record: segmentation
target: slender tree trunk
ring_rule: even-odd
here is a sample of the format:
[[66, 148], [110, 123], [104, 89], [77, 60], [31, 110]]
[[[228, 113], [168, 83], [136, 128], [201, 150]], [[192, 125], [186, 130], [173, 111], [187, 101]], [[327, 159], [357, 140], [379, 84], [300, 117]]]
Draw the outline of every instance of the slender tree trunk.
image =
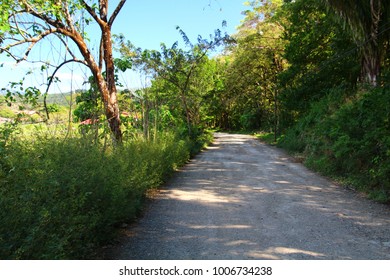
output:
[[156, 141], [157, 137], [158, 126], [159, 110], [157, 103], [157, 101], [155, 101], [155, 110], [154, 127], [154, 141]]
[[110, 91], [104, 78], [100, 71], [96, 71], [92, 70], [93, 73], [98, 86], [99, 91], [101, 95], [103, 101], [105, 113], [111, 131], [114, 137], [117, 142], [122, 142], [122, 132], [120, 127], [121, 121], [120, 122], [119, 108], [116, 97], [116, 91]]
[[111, 33], [110, 26], [106, 25], [102, 30], [102, 37], [104, 52], [103, 51], [104, 56], [106, 75], [106, 85], [108, 92], [106, 93], [107, 99], [107, 105], [105, 107], [105, 111], [108, 122], [112, 133], [114, 137], [117, 142], [122, 142], [122, 136], [120, 115], [119, 108], [117, 100], [117, 92], [115, 78], [115, 73], [114, 62], [112, 52], [112, 48]]
[[149, 140], [149, 110], [150, 112], [148, 96], [145, 88], [144, 100], [143, 98], [142, 104], [143, 122], [143, 130], [144, 138], [147, 140]]
[[379, 25], [382, 13], [382, 8], [381, 0], [370, 0], [371, 19], [370, 30], [369, 34], [366, 35], [366, 41], [363, 47], [362, 64], [362, 74], [366, 82], [373, 86], [377, 86], [377, 80], [380, 74], [380, 69], [381, 57], [378, 39], [379, 29]]
[[184, 93], [181, 94], [183, 106], [185, 110], [187, 123], [188, 131], [188, 135], [189, 133], [190, 137], [192, 137], [191, 120], [190, 112], [188, 107], [186, 97]]
[[61, 31], [63, 34], [68, 36], [75, 42], [79, 49], [93, 75], [102, 99], [104, 106], [105, 114], [112, 134], [116, 142], [118, 143], [122, 142], [122, 133], [120, 125], [121, 124], [118, 104], [117, 99], [117, 92], [115, 82], [115, 72], [112, 54], [112, 47], [110, 26], [106, 25], [102, 30], [102, 39], [104, 51], [104, 60], [106, 69], [106, 78], [102, 75], [102, 70], [96, 62], [93, 56], [89, 50], [83, 38], [79, 33], [66, 30]]
[[373, 42], [369, 42], [366, 46], [363, 47], [362, 62], [362, 76], [364, 81], [373, 86], [377, 86], [378, 78], [380, 74], [380, 56], [378, 48]]

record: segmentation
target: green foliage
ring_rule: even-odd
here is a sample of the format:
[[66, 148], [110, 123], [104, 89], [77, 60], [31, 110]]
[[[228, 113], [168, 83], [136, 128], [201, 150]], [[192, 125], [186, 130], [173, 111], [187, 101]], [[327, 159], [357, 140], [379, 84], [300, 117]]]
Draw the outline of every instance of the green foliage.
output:
[[[3, 36], [3, 33], [10, 31], [9, 17], [11, 5], [12, 5], [13, 1], [5, 0], [3, 0], [0, 6], [0, 38], [4, 37]], [[0, 44], [2, 41], [2, 39], [0, 39]]]
[[273, 145], [277, 144], [277, 142], [275, 142], [275, 135], [274, 133], [262, 132], [254, 135], [262, 141], [268, 144]]
[[345, 1], [327, 0], [323, 0], [331, 9], [335, 11], [338, 16], [338, 20], [349, 26], [353, 33], [353, 37], [359, 50], [359, 55], [362, 70], [361, 75], [361, 80], [373, 86], [377, 86], [378, 79], [380, 75], [381, 69], [385, 61], [385, 55], [389, 50], [390, 30], [388, 27], [390, 23], [390, 5], [389, 1], [346, 0]]
[[103, 111], [99, 103], [99, 93], [97, 89], [96, 83], [94, 82], [92, 76], [90, 79], [90, 89], [86, 91], [81, 91], [76, 98], [76, 102], [77, 106], [73, 113], [77, 121], [82, 121], [88, 119], [99, 119], [102, 114], [103, 116]]
[[5, 107], [1, 106], [0, 109], [0, 117], [7, 118], [15, 118], [17, 115], [11, 108], [7, 107]]
[[317, 170], [329, 175], [343, 178], [375, 196], [382, 201], [390, 201], [390, 186], [388, 178], [390, 177], [390, 111], [388, 105], [390, 101], [390, 93], [389, 89], [382, 88], [360, 91], [357, 95], [345, 94], [345, 90], [341, 88], [330, 91], [328, 96], [313, 104], [309, 113], [287, 132], [285, 136], [279, 141], [279, 145], [295, 153], [301, 153], [305, 155], [307, 164]]
[[242, 113], [244, 114], [240, 115], [240, 127], [245, 130], [252, 130], [260, 127], [260, 125], [259, 123], [261, 119], [261, 112], [258, 110], [253, 109], [250, 111], [248, 110]]
[[190, 145], [189, 146], [190, 156], [192, 157], [198, 153], [209, 144], [213, 141], [213, 136], [211, 132], [201, 127], [193, 127], [191, 131], [192, 134], [189, 137], [187, 141]]
[[60, 112], [60, 106], [56, 104], [51, 104], [47, 105], [47, 111], [50, 113], [56, 113]]
[[251, 9], [245, 12], [245, 19], [234, 36], [235, 42], [228, 47], [227, 55], [215, 59], [217, 65], [215, 82], [215, 88], [206, 96], [216, 104], [209, 107], [210, 113], [218, 114], [215, 120], [215, 126], [225, 129], [242, 130], [255, 129], [274, 130], [277, 125], [277, 74], [281, 72], [285, 66], [282, 57], [284, 42], [282, 35], [283, 30], [281, 25], [275, 21], [274, 17], [280, 9], [281, 1], [252, 1], [248, 4]]
[[25, 87], [24, 83], [28, 75], [32, 74], [32, 72], [28, 72], [20, 81], [14, 82], [9, 82], [9, 86], [6, 88], [2, 88], [1, 91], [5, 96], [5, 101], [9, 107], [14, 103], [18, 102], [20, 104], [29, 104], [35, 106], [38, 104], [39, 97], [42, 95], [39, 89], [33, 86]]
[[109, 241], [115, 231], [115, 226], [124, 221], [130, 220], [137, 215], [146, 190], [158, 186], [178, 167], [182, 165], [189, 159], [191, 144], [170, 134], [159, 135], [156, 141], [133, 140], [114, 148], [103, 148], [82, 139], [71, 138], [61, 139], [39, 136], [34, 140], [28, 140], [7, 142], [7, 146], [3, 145], [1, 161], [0, 186], [0, 244], [0, 259], [74, 259], [91, 258], [96, 247]]
[[[120, 51], [122, 55], [122, 59], [117, 61], [127, 61], [146, 75], [153, 75], [151, 91], [146, 99], [142, 101], [154, 103], [154, 117], [157, 118], [159, 110], [164, 107], [164, 111], [159, 112], [166, 117], [173, 116], [175, 120], [175, 124], [181, 132], [186, 131], [190, 137], [198, 133], [190, 131], [208, 122], [207, 112], [202, 105], [204, 96], [213, 88], [215, 66], [207, 56], [209, 52], [222, 45], [230, 39], [228, 35], [223, 33], [218, 29], [211, 35], [209, 40], [198, 36], [197, 41], [194, 45], [183, 31], [178, 26], [177, 29], [182, 37], [184, 42], [188, 49], [183, 49], [179, 47], [179, 43], [175, 42], [170, 48], [165, 43], [161, 43], [161, 50], [142, 50], [136, 47], [130, 42], [125, 42], [123, 36], [117, 36]], [[163, 122], [159, 122], [160, 127], [167, 125]], [[183, 122], [187, 127], [182, 127]], [[169, 107], [169, 112], [165, 109]]]
[[[356, 22], [348, 25], [319, 1], [306, 1], [300, 0], [287, 2], [282, 9], [287, 20], [284, 24], [287, 43], [284, 56], [290, 65], [279, 77], [281, 90], [280, 103], [293, 124], [278, 141], [280, 146], [305, 157], [307, 165], [327, 175], [340, 178], [344, 181], [368, 192], [373, 197], [384, 202], [390, 200], [390, 186], [388, 180], [390, 174], [389, 149], [389, 103], [388, 72], [389, 66], [384, 55], [378, 60], [378, 52], [384, 54], [384, 46], [388, 46], [389, 38], [386, 31], [382, 30], [380, 36], [376, 37], [372, 22], [369, 8], [362, 8], [369, 2], [349, 1], [328, 1], [345, 17], [355, 17]], [[368, 81], [361, 78], [362, 70], [364, 75], [371, 73], [371, 85], [375, 85], [379, 81], [380, 86], [365, 89], [360, 81]], [[363, 29], [368, 27], [373, 33], [357, 35], [356, 23], [365, 21], [369, 23]], [[366, 38], [364, 43], [360, 42], [356, 45], [358, 37]], [[373, 64], [367, 68], [367, 63], [370, 59]], [[378, 69], [382, 69], [382, 75], [378, 76]], [[374, 69], [369, 68], [378, 62]], [[365, 15], [359, 16], [362, 11]], [[385, 22], [380, 21], [379, 26]]]
[[328, 89], [339, 85], [343, 83], [355, 87], [360, 70], [357, 55], [357, 51], [351, 37], [350, 30], [342, 28], [341, 24], [335, 20], [333, 15], [328, 13], [326, 9], [319, 1], [313, 0], [304, 1], [300, 0], [284, 5], [284, 14], [286, 21], [284, 35], [287, 42], [284, 55], [290, 65], [284, 72], [279, 75], [281, 91], [280, 99], [284, 108], [288, 110], [304, 114], [310, 107], [312, 102], [316, 102], [327, 94]]

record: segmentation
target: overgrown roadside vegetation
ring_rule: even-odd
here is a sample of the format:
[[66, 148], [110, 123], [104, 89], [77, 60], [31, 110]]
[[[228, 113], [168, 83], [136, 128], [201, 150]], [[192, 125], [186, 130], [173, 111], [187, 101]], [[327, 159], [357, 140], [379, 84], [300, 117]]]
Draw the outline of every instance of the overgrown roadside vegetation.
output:
[[381, 202], [389, 202], [390, 198], [390, 125], [389, 121], [390, 111], [388, 104], [390, 104], [390, 92], [388, 87], [378, 89], [361, 89], [351, 95], [346, 95], [344, 89], [334, 90], [325, 98], [313, 104], [308, 114], [278, 139], [277, 145], [292, 153], [303, 157], [307, 166], [321, 173], [339, 180], [342, 183], [365, 192], [372, 198]]
[[[247, 15], [248, 29], [256, 32], [267, 30], [266, 27], [276, 25], [283, 30], [279, 38], [272, 37], [282, 44], [277, 53], [281, 55], [284, 67], [275, 74], [277, 82], [274, 91], [274, 126], [259, 125], [256, 131], [265, 131], [259, 138], [285, 149], [302, 161], [309, 167], [350, 187], [367, 193], [370, 198], [385, 203], [390, 203], [390, 124], [389, 54], [389, 42], [390, 36], [389, 21], [390, 7], [386, 1], [374, 5], [372, 1], [330, 1], [299, 0], [293, 1], [252, 1], [253, 11]], [[266, 15], [269, 8], [271, 13], [253, 27], [254, 18], [262, 13]], [[263, 44], [270, 49], [275, 43]]]
[[[141, 138], [125, 142], [122, 146], [113, 146], [103, 147], [80, 137], [62, 138], [37, 135], [29, 140], [19, 136], [5, 135], [8, 140], [0, 143], [0, 171], [0, 217], [1, 225], [0, 230], [0, 259], [80, 259], [93, 257], [94, 251], [97, 247], [108, 242], [116, 233], [115, 228], [118, 224], [129, 221], [137, 215], [146, 191], [157, 187], [163, 182], [178, 168], [188, 161], [190, 154], [196, 152], [193, 148], [202, 146], [200, 142], [178, 137], [172, 133], [163, 133], [154, 141], [147, 141]], [[3, 135], [7, 132], [2, 128]], [[205, 138], [199, 141], [205, 142]]]
[[257, 133], [258, 138], [265, 142], [282, 148], [303, 162], [308, 167], [339, 182], [343, 185], [366, 193], [369, 198], [385, 203], [390, 202], [390, 187], [388, 178], [390, 178], [390, 110], [388, 104], [390, 104], [390, 91], [388, 87], [374, 89], [364, 88], [346, 92], [344, 88], [331, 90], [327, 96], [317, 102], [313, 103], [307, 115], [303, 117], [293, 126], [275, 140], [274, 133]]

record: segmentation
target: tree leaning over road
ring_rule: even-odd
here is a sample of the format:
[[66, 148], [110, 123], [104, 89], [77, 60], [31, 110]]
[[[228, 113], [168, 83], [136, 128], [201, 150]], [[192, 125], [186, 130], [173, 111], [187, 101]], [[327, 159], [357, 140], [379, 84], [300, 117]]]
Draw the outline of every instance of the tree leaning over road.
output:
[[[116, 142], [122, 142], [122, 132], [120, 126], [120, 117], [117, 96], [114, 61], [112, 51], [111, 29], [116, 18], [126, 1], [120, 0], [110, 16], [108, 12], [109, 8], [109, 0], [65, 0], [61, 1], [45, 0], [2, 0], [0, 7], [0, 53], [6, 53], [17, 62], [28, 61], [30, 52], [41, 41], [54, 35], [62, 45], [65, 52], [63, 62], [55, 66], [56, 70], [66, 64], [74, 62], [81, 63], [90, 69], [95, 80], [103, 102], [106, 117]], [[101, 32], [100, 45], [97, 58], [92, 53], [85, 32], [85, 27], [93, 23], [98, 25]], [[80, 59], [68, 43], [75, 44], [81, 55]]]

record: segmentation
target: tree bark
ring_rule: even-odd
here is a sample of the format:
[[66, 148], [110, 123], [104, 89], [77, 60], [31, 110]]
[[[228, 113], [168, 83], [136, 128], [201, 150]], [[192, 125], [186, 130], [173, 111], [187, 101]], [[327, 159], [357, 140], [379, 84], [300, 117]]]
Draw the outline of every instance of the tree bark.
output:
[[[99, 62], [97, 63], [88, 48], [82, 36], [77, 32], [73, 32], [69, 35], [76, 44], [87, 63], [94, 77], [104, 105], [105, 114], [112, 134], [117, 143], [122, 143], [122, 134], [119, 108], [117, 100], [117, 91], [115, 81], [115, 73], [114, 62], [112, 52], [111, 27], [116, 16], [126, 1], [127, 0], [121, 0], [110, 20], [109, 21], [107, 16], [108, 10], [108, 0], [99, 0], [99, 11], [100, 17], [96, 14], [94, 10], [83, 1], [85, 7], [89, 14], [93, 17], [100, 27], [102, 34], [101, 47], [103, 50], [103, 56], [99, 56]], [[102, 71], [102, 60], [104, 60], [106, 77], [103, 76]]]
[[102, 28], [103, 50], [106, 72], [106, 86], [108, 91], [107, 94], [107, 106], [105, 106], [106, 115], [112, 132], [117, 142], [122, 142], [122, 133], [120, 125], [121, 123], [120, 116], [119, 107], [117, 99], [117, 93], [115, 77], [115, 73], [114, 62], [112, 53], [111, 28], [108, 24]]
[[371, 21], [370, 25], [370, 29], [363, 49], [362, 66], [363, 76], [368, 83], [373, 86], [377, 86], [377, 80], [380, 74], [380, 70], [381, 58], [379, 45], [378, 39], [379, 29], [379, 25], [382, 13], [381, 5], [381, 0], [370, 0]]
[[364, 81], [372, 86], [376, 87], [377, 86], [378, 78], [380, 74], [380, 56], [378, 46], [372, 42], [368, 42], [366, 46], [363, 47], [362, 62], [362, 74]]
[[122, 142], [122, 133], [120, 125], [121, 124], [118, 104], [116, 96], [117, 92], [116, 90], [114, 66], [112, 55], [112, 49], [111, 34], [109, 27], [103, 31], [104, 58], [106, 69], [106, 79], [104, 78], [101, 70], [90, 52], [81, 36], [77, 34], [71, 37], [77, 45], [94, 77], [104, 105], [105, 114], [111, 131], [116, 142], [118, 143]]

